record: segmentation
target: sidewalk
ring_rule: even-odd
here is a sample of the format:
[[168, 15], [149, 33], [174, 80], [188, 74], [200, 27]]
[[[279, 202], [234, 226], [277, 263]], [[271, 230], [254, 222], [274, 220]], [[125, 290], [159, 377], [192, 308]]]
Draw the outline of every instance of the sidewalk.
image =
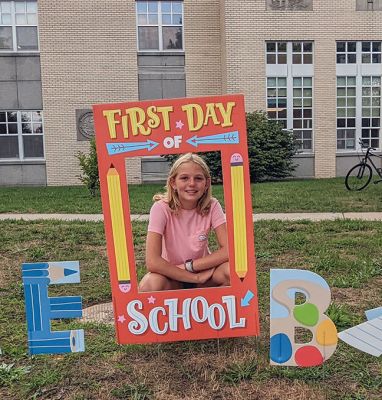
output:
[[[377, 212], [353, 213], [349, 212], [343, 213], [327, 213], [271, 213], [253, 214], [253, 221], [268, 220], [282, 220], [287, 221], [308, 220], [313, 221], [336, 220], [342, 220], [349, 219], [373, 221], [382, 221], [382, 212]], [[0, 220], [24, 220], [26, 221], [41, 220], [84, 221], [98, 222], [103, 221], [103, 214], [7, 214], [5, 213], [0, 215]], [[132, 221], [148, 221], [148, 214], [132, 214], [131, 217]]]

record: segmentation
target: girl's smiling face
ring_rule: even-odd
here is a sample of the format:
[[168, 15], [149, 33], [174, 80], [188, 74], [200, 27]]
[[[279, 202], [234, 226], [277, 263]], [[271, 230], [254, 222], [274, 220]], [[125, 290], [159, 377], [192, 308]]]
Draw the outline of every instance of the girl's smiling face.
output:
[[177, 170], [177, 174], [171, 183], [172, 188], [177, 192], [182, 208], [187, 209], [192, 209], [196, 207], [199, 199], [200, 199], [208, 188], [210, 183], [208, 178], [204, 174], [203, 169], [197, 163], [190, 161], [181, 164]]

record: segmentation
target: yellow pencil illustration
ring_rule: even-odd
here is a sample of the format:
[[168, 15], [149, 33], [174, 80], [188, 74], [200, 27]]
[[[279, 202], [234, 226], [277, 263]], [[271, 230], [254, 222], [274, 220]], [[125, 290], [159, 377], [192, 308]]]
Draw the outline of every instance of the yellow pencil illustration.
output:
[[230, 165], [231, 163], [231, 185], [233, 206], [234, 228], [234, 238], [235, 260], [235, 270], [238, 276], [242, 281], [245, 277], [248, 269], [247, 260], [247, 246], [246, 223], [246, 214], [244, 192], [244, 183], [243, 160], [242, 155], [236, 153], [231, 156]]
[[117, 271], [117, 276], [119, 284], [119, 289], [124, 293], [130, 292], [131, 287], [128, 255], [126, 241], [126, 236], [123, 213], [120, 179], [118, 172], [112, 165], [107, 174], [107, 179], [109, 199], [111, 216], [113, 237], [115, 256]]

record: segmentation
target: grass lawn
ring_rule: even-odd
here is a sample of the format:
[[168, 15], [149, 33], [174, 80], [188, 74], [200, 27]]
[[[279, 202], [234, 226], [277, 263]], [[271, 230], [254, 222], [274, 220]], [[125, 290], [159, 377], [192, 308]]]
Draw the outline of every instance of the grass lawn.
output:
[[[364, 311], [381, 305], [382, 293], [382, 223], [357, 221], [293, 222], [262, 221], [255, 224], [259, 296], [261, 319], [261, 337], [257, 339], [252, 337], [162, 344], [121, 346], [116, 344], [114, 328], [108, 325], [68, 321], [54, 322], [54, 329], [84, 328], [86, 332], [86, 352], [67, 355], [27, 357], [27, 340], [20, 269], [22, 262], [52, 260], [81, 260], [81, 284], [63, 285], [50, 289], [50, 295], [83, 295], [84, 307], [111, 300], [103, 227], [102, 223], [43, 221], [30, 222], [6, 221], [0, 223], [0, 346], [3, 352], [0, 361], [0, 399], [23, 399], [76, 400], [85, 399], [232, 399], [368, 399], [381, 399], [382, 387], [382, 359], [363, 354], [341, 342], [333, 357], [321, 367], [304, 369], [270, 366], [268, 357], [269, 345], [269, 268], [299, 268], [315, 271], [324, 277], [332, 288], [333, 302], [328, 313], [340, 331], [365, 320]], [[133, 224], [138, 273], [142, 276], [146, 222]]]
[[[258, 213], [287, 212], [331, 212], [382, 211], [382, 185], [370, 184], [368, 188], [361, 192], [350, 192], [345, 189], [343, 178], [333, 179], [299, 180], [276, 182], [270, 182], [255, 184], [251, 186], [254, 211]], [[0, 213], [7, 213], [11, 212], [20, 213], [102, 213], [100, 197], [93, 198], [89, 196], [87, 190], [81, 186], [73, 187], [15, 188], [0, 188]], [[152, 198], [154, 194], [162, 191], [163, 185], [145, 185], [133, 185], [129, 186], [131, 213], [148, 213], [152, 204]], [[213, 189], [214, 196], [224, 203], [223, 189], [221, 185], [216, 185]]]

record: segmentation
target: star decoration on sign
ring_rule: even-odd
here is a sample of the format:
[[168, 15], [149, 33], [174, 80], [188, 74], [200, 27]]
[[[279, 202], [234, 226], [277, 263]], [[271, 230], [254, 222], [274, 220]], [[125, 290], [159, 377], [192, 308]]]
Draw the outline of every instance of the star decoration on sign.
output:
[[150, 304], [154, 304], [156, 300], [157, 299], [152, 296], [148, 298], [149, 305]]
[[120, 315], [119, 317], [118, 315], [118, 322], [123, 323], [127, 320], [126, 319], [124, 315]]
[[183, 128], [184, 124], [182, 121], [183, 120], [178, 120], [180, 121], [176, 121], [176, 129], [180, 129], [181, 130]]

